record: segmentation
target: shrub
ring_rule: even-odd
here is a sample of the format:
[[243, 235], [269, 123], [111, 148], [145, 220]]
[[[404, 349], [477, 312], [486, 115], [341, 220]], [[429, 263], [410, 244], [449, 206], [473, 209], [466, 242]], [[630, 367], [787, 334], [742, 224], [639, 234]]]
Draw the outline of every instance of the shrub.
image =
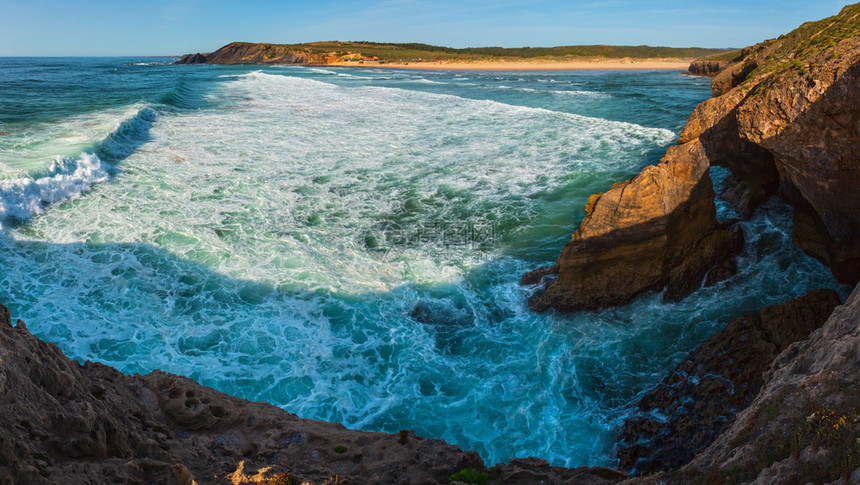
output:
[[458, 481], [459, 482], [478, 485], [486, 485], [489, 483], [490, 475], [485, 472], [481, 472], [473, 468], [467, 468], [449, 476], [448, 481], [449, 483]]

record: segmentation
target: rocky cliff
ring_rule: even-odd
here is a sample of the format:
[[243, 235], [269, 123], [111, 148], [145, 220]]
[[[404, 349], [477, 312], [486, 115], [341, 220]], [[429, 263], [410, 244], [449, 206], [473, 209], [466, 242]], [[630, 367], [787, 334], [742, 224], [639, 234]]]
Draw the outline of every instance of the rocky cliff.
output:
[[858, 156], [860, 144], [860, 90], [860, 5], [846, 6], [836, 17], [806, 24], [784, 37], [745, 49], [741, 59], [717, 75], [712, 84], [715, 97], [699, 106], [690, 120], [709, 120], [681, 134], [682, 140], [709, 131], [720, 131], [749, 143], [766, 152], [769, 157], [723, 157], [712, 162], [726, 167], [752, 190], [777, 188], [781, 196], [794, 207], [794, 240], [805, 251], [826, 263], [841, 282], [854, 283], [860, 278], [860, 197], [855, 188], [860, 179]]
[[296, 49], [289, 46], [270, 44], [261, 44], [234, 42], [222, 47], [213, 53], [203, 54], [198, 53], [185, 55], [176, 64], [304, 64], [326, 64], [340, 60], [340, 58], [323, 54], [313, 53], [309, 50]]
[[530, 300], [531, 308], [541, 311], [551, 307], [563, 311], [598, 308], [626, 303], [642, 292], [668, 287], [665, 296], [671, 299], [681, 298], [697, 287], [710, 268], [738, 252], [744, 239], [738, 229], [718, 228], [713, 200], [714, 195], [705, 147], [698, 139], [670, 148], [658, 165], [647, 167], [633, 179], [617, 184], [605, 193], [592, 196], [587, 209], [587, 215], [572, 238], [565, 246], [555, 266], [537, 270], [524, 276], [523, 283], [538, 283], [542, 278], [547, 285], [545, 291], [536, 293]]
[[670, 148], [657, 166], [647, 167], [632, 180], [614, 185], [607, 193], [592, 196], [586, 208], [587, 214], [553, 266], [524, 275], [523, 284], [542, 284], [530, 301], [537, 311], [549, 308], [566, 311], [622, 304], [644, 291], [666, 289], [667, 298], [680, 298], [696, 287], [711, 267], [732, 256], [737, 241], [715, 224], [713, 194], [707, 169], [714, 164], [730, 169], [736, 182], [730, 194], [748, 212], [768, 194], [777, 192], [794, 207], [794, 241], [805, 251], [828, 264], [839, 281], [853, 283], [860, 279], [860, 191], [854, 190], [860, 181], [860, 89], [860, 4], [847, 6], [835, 17], [805, 24], [785, 36], [743, 49], [739, 57], [715, 76], [712, 86], [714, 97], [697, 106], [679, 137], [679, 145]]
[[732, 60], [714, 60], [705, 58], [707, 59], [702, 59], [694, 60], [690, 65], [687, 72], [689, 74], [697, 76], [706, 76], [713, 77], [733, 63]]
[[793, 343], [804, 340], [815, 330], [821, 327], [841, 301], [834, 290], [816, 290], [803, 297], [763, 308], [759, 313], [740, 316], [694, 351], [654, 388], [647, 392], [637, 403], [638, 412], [625, 420], [618, 454], [620, 468], [637, 474], [676, 469], [687, 463], [713, 441], [733, 419], [735, 414], [749, 405], [761, 390], [763, 375], [777, 356]]
[[749, 406], [737, 413], [721, 434], [688, 464], [679, 469], [625, 482], [655, 484], [724, 483], [787, 484], [823, 483], [852, 485], [860, 483], [860, 357], [860, 285], [843, 305], [836, 308], [824, 324], [812, 333], [808, 339], [790, 345], [780, 353], [762, 375], [763, 386]]

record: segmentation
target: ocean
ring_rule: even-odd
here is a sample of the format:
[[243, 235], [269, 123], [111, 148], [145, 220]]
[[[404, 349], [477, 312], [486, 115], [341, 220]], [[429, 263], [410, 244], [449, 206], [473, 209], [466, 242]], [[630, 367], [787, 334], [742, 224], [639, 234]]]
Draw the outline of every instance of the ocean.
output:
[[[531, 455], [562, 466], [611, 465], [618, 429], [640, 395], [731, 318], [826, 286], [847, 294], [824, 267], [791, 244], [791, 209], [775, 198], [743, 225], [747, 238], [737, 276], [676, 303], [664, 303], [659, 294], [645, 294], [627, 306], [592, 312], [534, 314], [526, 306], [530, 289], [519, 285], [521, 274], [554, 261], [584, 215], [586, 199], [656, 162], [675, 139], [695, 105], [710, 96], [709, 80], [669, 71], [568, 71], [482, 72], [276, 66], [176, 66], [171, 59], [91, 58], [0, 58], [0, 300], [36, 334], [79, 361], [99, 361], [131, 374], [163, 369], [245, 399], [270, 402], [302, 417], [339, 422], [351, 428], [392, 432], [404, 429], [478, 451], [489, 464]], [[720, 218], [732, 217], [731, 209], [719, 202]], [[712, 175], [718, 186], [725, 173], [714, 168]]]

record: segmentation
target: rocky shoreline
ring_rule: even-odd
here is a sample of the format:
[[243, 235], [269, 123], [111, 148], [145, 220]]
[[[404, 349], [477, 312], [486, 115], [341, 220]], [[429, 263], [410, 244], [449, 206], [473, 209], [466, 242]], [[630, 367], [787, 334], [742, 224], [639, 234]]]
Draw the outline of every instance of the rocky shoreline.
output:
[[[806, 23], [787, 35], [746, 48], [731, 62], [697, 62], [689, 72], [712, 76], [713, 97], [697, 106], [679, 137], [657, 166], [647, 167], [638, 175], [588, 199], [585, 217], [554, 265], [525, 274], [521, 283], [535, 287], [530, 303], [534, 310], [576, 311], [624, 304], [645, 291], [662, 291], [665, 299], [678, 299], [701, 286], [732, 275], [732, 257], [743, 245], [740, 235], [730, 236], [714, 221], [714, 195], [707, 169], [718, 165], [731, 171], [721, 195], [746, 219], [771, 195], [779, 195], [793, 207], [793, 240], [799, 247], [828, 266], [838, 281], [855, 285], [860, 277], [860, 208], [856, 187], [860, 179], [860, 90], [860, 4], [854, 4], [829, 19]], [[735, 319], [693, 353], [638, 403], [639, 413], [626, 421], [617, 450], [621, 469], [651, 475], [630, 481], [650, 483], [860, 483], [860, 406], [857, 377], [860, 373], [859, 285], [846, 304], [827, 317], [838, 304], [838, 296], [824, 290]]]
[[[590, 484], [613, 483], [860, 483], [860, 285], [842, 306], [833, 291], [824, 290], [738, 318], [696, 350], [638, 402], [639, 413], [626, 420], [618, 446], [619, 467], [638, 476], [604, 468], [559, 469], [538, 458], [523, 458], [488, 468], [477, 454], [406, 430], [393, 434], [349, 430], [337, 424], [299, 418], [270, 404], [244, 401], [163, 372], [129, 376], [101, 364], [72, 362], [55, 346], [31, 335], [21, 320], [13, 328], [9, 310], [0, 305], [0, 455], [0, 483], [153, 483], [164, 484], [225, 483], [320, 484], [545, 483]], [[713, 97], [696, 107], [675, 146], [656, 165], [588, 200], [587, 215], [555, 264], [524, 275], [523, 282], [536, 288], [530, 303], [535, 310], [575, 311], [624, 304], [646, 291], [663, 291], [666, 299], [679, 299], [702, 286], [732, 276], [733, 258], [743, 246], [743, 234], [731, 223], [717, 223], [709, 167], [721, 165], [733, 173], [724, 195], [747, 217], [769, 195], [778, 194], [794, 208], [794, 240], [803, 250], [827, 264], [839, 281], [856, 284], [860, 275], [860, 173], [860, 89], [860, 4], [846, 6], [838, 16], [806, 24], [782, 37], [746, 48], [732, 64], [700, 68], [713, 75]], [[287, 60], [293, 53], [283, 52], [256, 61]], [[256, 62], [239, 48], [229, 55]], [[180, 62], [200, 62], [199, 53]]]
[[693, 352], [655, 387], [646, 393], [637, 404], [639, 413], [625, 420], [618, 452], [619, 468], [635, 474], [674, 470], [686, 464], [713, 441], [738, 412], [747, 407], [762, 389], [762, 376], [778, 355], [793, 343], [807, 339], [811, 332], [821, 327], [835, 308], [841, 304], [838, 294], [832, 290], [816, 290], [804, 296], [784, 303], [763, 308], [759, 313], [740, 316], [732, 320], [726, 328], [709, 339]]
[[12, 327], [9, 310], [0, 304], [0, 424], [0, 484], [35, 484], [134, 483], [190, 485], [211, 483], [334, 484], [447, 484], [449, 477], [467, 470], [503, 483], [615, 483], [626, 475], [606, 468], [564, 469], [537, 458], [519, 459], [488, 469], [475, 451], [464, 451], [443, 441], [418, 437], [407, 429], [394, 434], [350, 430], [339, 424], [300, 418], [270, 404], [250, 402], [204, 387], [189, 379], [159, 371], [144, 375], [125, 375], [108, 366], [88, 361], [82, 365], [67, 358], [59, 348], [32, 335], [22, 320]]
[[639, 402], [640, 415], [631, 416], [623, 428], [618, 454], [623, 472], [601, 467], [559, 468], [539, 458], [522, 458], [488, 468], [476, 453], [404, 430], [394, 434], [350, 430], [338, 424], [300, 418], [270, 404], [249, 402], [202, 386], [189, 379], [159, 371], [144, 375], [125, 375], [106, 365], [68, 360], [59, 348], [32, 335], [20, 319], [13, 328], [9, 310], [0, 305], [0, 428], [0, 484], [94, 483], [215, 484], [416, 484], [473, 483], [536, 484], [739, 483], [753, 481], [757, 483], [829, 483], [839, 479], [852, 484], [860, 482], [860, 352], [860, 286], [842, 307], [833, 290], [817, 290], [806, 296], [738, 318], [695, 351]]

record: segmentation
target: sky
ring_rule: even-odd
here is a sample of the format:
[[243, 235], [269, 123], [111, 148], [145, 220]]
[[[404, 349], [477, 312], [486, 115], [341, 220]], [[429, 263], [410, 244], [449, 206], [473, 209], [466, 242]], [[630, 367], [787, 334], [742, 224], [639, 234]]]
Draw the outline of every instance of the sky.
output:
[[845, 3], [831, 0], [725, 0], [721, 2], [698, 0], [679, 1], [661, 0], [364, 0], [359, 2], [339, 0], [286, 1], [268, 0], [152, 0], [142, 2], [121, 0], [0, 0], [0, 56], [163, 56], [212, 51], [232, 41], [294, 43], [328, 40], [361, 40], [383, 42], [417, 42], [454, 47], [502, 46], [507, 47], [597, 44], [727, 48], [746, 46], [790, 31], [804, 22], [835, 15]]

